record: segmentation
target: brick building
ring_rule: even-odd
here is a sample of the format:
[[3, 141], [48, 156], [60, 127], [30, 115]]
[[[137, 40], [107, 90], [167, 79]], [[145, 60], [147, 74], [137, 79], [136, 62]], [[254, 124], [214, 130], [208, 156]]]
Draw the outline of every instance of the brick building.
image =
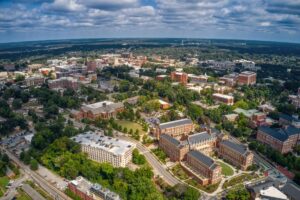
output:
[[181, 141], [169, 135], [165, 134], [160, 135], [159, 143], [159, 147], [164, 151], [173, 162], [184, 160], [187, 153], [191, 150], [196, 150], [201, 152], [206, 155], [210, 155], [213, 151], [216, 146], [217, 141], [217, 137], [215, 133], [210, 134], [205, 131], [206, 132], [202, 132], [187, 136], [187, 139]]
[[176, 139], [169, 135], [165, 134], [161, 134], [160, 136], [159, 143], [159, 147], [167, 154], [171, 161], [176, 162], [176, 161], [180, 161], [184, 159], [189, 150], [189, 147], [187, 141], [180, 141]]
[[186, 119], [182, 119], [168, 122], [159, 124], [156, 124], [152, 131], [154, 135], [158, 138], [159, 138], [161, 134], [167, 134], [172, 136], [173, 137], [179, 137], [183, 135], [188, 135], [189, 133], [194, 131], [194, 125], [192, 120], [190, 119], [184, 118]]
[[218, 93], [214, 93], [213, 96], [214, 101], [221, 103], [223, 103], [227, 105], [233, 105], [234, 103], [234, 97], [232, 96], [222, 94]]
[[186, 169], [189, 171], [193, 171], [197, 178], [200, 182], [202, 185], [213, 184], [218, 183], [221, 179], [222, 178], [220, 165], [215, 162], [214, 160], [202, 153], [198, 151], [192, 150], [187, 153], [186, 161], [185, 164], [187, 167]]
[[222, 158], [228, 161], [234, 165], [239, 167], [243, 170], [245, 170], [250, 166], [252, 165], [253, 161], [253, 157], [254, 157], [252, 152], [248, 150], [248, 149], [246, 146], [235, 143], [228, 140], [223, 140], [223, 141], [219, 143], [218, 155]]
[[285, 125], [289, 125], [293, 126], [297, 128], [300, 128], [300, 120], [298, 116], [292, 116], [284, 114], [280, 114], [279, 119], [279, 124], [285, 126]]
[[68, 183], [68, 187], [72, 192], [78, 196], [83, 200], [121, 200], [120, 196], [117, 194], [105, 188], [99, 184], [94, 184], [84, 178], [80, 176], [73, 180]]
[[64, 77], [57, 79], [53, 80], [49, 80], [48, 83], [49, 88], [52, 89], [59, 89], [57, 88], [70, 89], [77, 90], [79, 88], [79, 84], [78, 80], [71, 77]]
[[85, 118], [91, 119], [93, 120], [98, 118], [105, 119], [110, 119], [111, 117], [115, 118], [117, 114], [118, 113], [123, 111], [124, 110], [124, 106], [123, 103], [120, 102], [116, 103], [109, 101], [101, 101], [103, 102], [98, 102], [93, 104], [85, 105], [83, 105], [79, 111], [72, 111], [71, 116], [78, 120]]
[[25, 82], [26, 86], [30, 87], [31, 86], [39, 86], [45, 83], [45, 78], [41, 76], [35, 76], [27, 78], [26, 77]]
[[172, 81], [178, 82], [184, 84], [182, 85], [186, 85], [188, 81], [188, 77], [187, 73], [182, 72], [178, 72], [175, 71], [171, 72], [171, 76], [170, 77]]
[[282, 153], [287, 153], [293, 150], [293, 147], [295, 147], [300, 139], [300, 129], [290, 125], [286, 126], [281, 129], [276, 129], [265, 126], [262, 126], [258, 128], [256, 139], [261, 142], [267, 144], [274, 149], [275, 149]]
[[249, 71], [245, 71], [241, 73], [238, 76], [238, 84], [241, 85], [252, 85], [256, 84], [256, 73], [254, 72]]

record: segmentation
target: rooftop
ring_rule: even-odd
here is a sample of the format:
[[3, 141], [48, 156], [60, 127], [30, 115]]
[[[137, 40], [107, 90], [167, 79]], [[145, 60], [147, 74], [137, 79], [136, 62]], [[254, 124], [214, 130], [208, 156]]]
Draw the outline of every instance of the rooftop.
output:
[[79, 143], [79, 144], [93, 147], [98, 148], [111, 153], [115, 155], [123, 155], [130, 149], [135, 147], [135, 144], [132, 143], [127, 141], [109, 137], [95, 133], [91, 131], [90, 131], [83, 134], [80, 134], [72, 138], [75, 142]]
[[256, 73], [251, 71], [244, 71], [239, 74], [241, 75], [256, 75]]
[[182, 119], [168, 122], [164, 123], [163, 123], [159, 125], [160, 129], [164, 129], [178, 126], [182, 126], [187, 124], [191, 124], [193, 123], [191, 119], [185, 118], [186, 119]]
[[300, 192], [300, 188], [294, 184], [290, 183], [287, 183], [282, 189], [282, 190], [287, 196], [292, 198], [294, 199], [298, 199], [299, 197]]
[[214, 160], [202, 153], [198, 151], [192, 150], [193, 151], [189, 151], [188, 154], [192, 156], [208, 167], [209, 169], [213, 169], [218, 166], [215, 162]]
[[238, 152], [243, 155], [247, 153], [248, 151], [247, 147], [243, 145], [232, 142], [228, 140], [225, 140], [220, 143]]
[[278, 140], [283, 141], [287, 140], [289, 136], [296, 134], [300, 134], [300, 129], [296, 128], [292, 126], [288, 126], [285, 128], [281, 129], [277, 129], [271, 128], [267, 126], [262, 126], [257, 129], [262, 132], [269, 135], [274, 138]]
[[209, 134], [205, 131], [206, 132], [202, 132], [191, 135], [188, 136], [188, 142], [190, 145], [193, 144], [208, 140], [212, 139], [213, 138], [215, 137]]
[[90, 111], [95, 114], [107, 112], [112, 112], [116, 110], [114, 109], [118, 109], [123, 107], [123, 103], [120, 102], [116, 103], [109, 101], [101, 101], [103, 102], [99, 102], [92, 104], [84, 105], [83, 104], [82, 109], [86, 112]]

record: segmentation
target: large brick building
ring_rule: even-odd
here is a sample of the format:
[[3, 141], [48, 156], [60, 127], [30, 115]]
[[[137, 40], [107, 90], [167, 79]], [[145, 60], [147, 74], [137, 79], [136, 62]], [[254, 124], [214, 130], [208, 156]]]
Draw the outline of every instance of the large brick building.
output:
[[160, 135], [159, 143], [159, 147], [167, 154], [170, 159], [170, 160], [174, 162], [183, 160], [188, 152], [189, 151], [189, 147], [187, 141], [180, 141], [176, 139], [171, 136], [166, 134], [161, 134], [163, 135]]
[[218, 93], [214, 93], [213, 96], [214, 101], [221, 103], [223, 103], [227, 105], [233, 105], [234, 103], [234, 97], [229, 95], [226, 95]]
[[188, 74], [183, 72], [179, 72], [174, 71], [170, 73], [172, 74], [171, 75], [170, 77], [172, 81], [175, 81], [183, 84], [186, 85], [188, 81]]
[[246, 170], [248, 167], [252, 165], [253, 161], [253, 157], [254, 157], [252, 152], [248, 150], [248, 149], [246, 146], [232, 142], [228, 140], [225, 140], [219, 143], [218, 155], [222, 158], [228, 161], [234, 165], [241, 168], [242, 170]]
[[71, 77], [64, 77], [57, 79], [53, 80], [49, 80], [48, 83], [48, 85], [50, 89], [60, 89], [58, 88], [66, 89], [70, 89], [77, 90], [79, 87], [79, 82], [78, 80]]
[[158, 138], [159, 138], [161, 134], [167, 134], [172, 136], [173, 137], [179, 137], [183, 135], [187, 135], [192, 132], [194, 131], [194, 125], [192, 120], [190, 119], [184, 118], [186, 119], [182, 119], [168, 122], [155, 125], [152, 130], [153, 134]]
[[256, 73], [254, 72], [249, 71], [245, 71], [241, 73], [238, 76], [238, 84], [241, 85], [252, 85], [256, 84]]
[[202, 153], [198, 151], [192, 150], [187, 153], [185, 165], [188, 167], [184, 169], [186, 169], [191, 172], [191, 171], [195, 172], [192, 174], [199, 180], [202, 185], [213, 184], [218, 183], [221, 179], [222, 178], [220, 165], [215, 162], [214, 160]]
[[85, 118], [91, 119], [93, 120], [98, 118], [105, 119], [115, 118], [117, 114], [118, 113], [123, 111], [124, 110], [124, 106], [123, 103], [120, 102], [116, 103], [109, 101], [101, 101], [103, 102], [98, 102], [93, 104], [85, 105], [83, 105], [79, 111], [72, 111], [71, 116], [78, 120]]
[[170, 159], [170, 160], [174, 162], [183, 160], [188, 152], [188, 151], [193, 150], [201, 151], [203, 153], [207, 155], [210, 155], [213, 151], [216, 146], [217, 141], [217, 137], [215, 133], [210, 134], [205, 131], [206, 132], [202, 132], [187, 136], [187, 138], [186, 139], [181, 141], [169, 135], [165, 134], [160, 135], [159, 144], [160, 148], [167, 154]]
[[287, 153], [293, 150], [293, 147], [295, 147], [300, 139], [300, 129], [290, 125], [286, 126], [285, 126], [281, 129], [276, 129], [265, 126], [262, 126], [258, 128], [256, 139], [261, 142], [267, 144], [274, 149], [275, 149], [282, 153]]

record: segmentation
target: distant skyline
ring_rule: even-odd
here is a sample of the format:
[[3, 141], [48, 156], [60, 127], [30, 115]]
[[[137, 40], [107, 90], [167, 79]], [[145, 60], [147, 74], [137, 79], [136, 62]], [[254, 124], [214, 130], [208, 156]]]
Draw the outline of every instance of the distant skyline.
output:
[[257, 40], [288, 42], [300, 43], [300, 0], [187, 0], [0, 0], [0, 42], [32, 41], [39, 40], [73, 39], [88, 38], [156, 38], [203, 38]]

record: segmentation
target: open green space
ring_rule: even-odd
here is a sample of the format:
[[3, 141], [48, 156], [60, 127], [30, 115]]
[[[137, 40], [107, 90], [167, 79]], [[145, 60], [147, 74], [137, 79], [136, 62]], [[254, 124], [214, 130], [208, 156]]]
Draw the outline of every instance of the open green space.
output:
[[182, 180], [186, 180], [190, 178], [189, 177], [188, 175], [181, 166], [182, 165], [178, 164], [176, 165], [171, 169], [172, 173], [180, 179]]
[[249, 174], [243, 173], [243, 174], [236, 176], [230, 179], [229, 181], [225, 181], [223, 185], [223, 189], [225, 189], [229, 187], [234, 186], [241, 183], [248, 181], [249, 181], [258, 177], [258, 175], [254, 174]]
[[208, 193], [212, 193], [217, 190], [218, 186], [219, 186], [220, 182], [218, 183], [204, 186], [200, 185], [197, 181], [193, 179], [188, 179], [190, 180], [185, 181], [186, 183], [199, 189]]
[[125, 120], [116, 120], [116, 122], [117, 124], [122, 126], [122, 128], [125, 128], [126, 127], [128, 132], [129, 132], [131, 128], [132, 129], [134, 133], [136, 130], [140, 130], [139, 131], [140, 134], [144, 134], [146, 133], [143, 129], [143, 127], [139, 124], [138, 123]]
[[222, 174], [226, 176], [232, 176], [234, 173], [233, 169], [228, 165], [223, 162], [217, 161], [217, 163], [221, 166], [222, 170]]
[[7, 186], [9, 182], [9, 178], [5, 176], [4, 177], [0, 177], [0, 197], [2, 197], [6, 191], [6, 186]]

